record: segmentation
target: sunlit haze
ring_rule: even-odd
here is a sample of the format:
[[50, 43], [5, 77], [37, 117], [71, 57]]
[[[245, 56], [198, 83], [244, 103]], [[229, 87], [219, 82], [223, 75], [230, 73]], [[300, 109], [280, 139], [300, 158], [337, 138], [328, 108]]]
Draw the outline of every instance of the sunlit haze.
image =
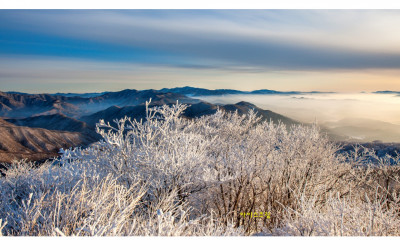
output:
[[273, 111], [280, 114], [290, 117], [304, 123], [316, 123], [322, 126], [330, 129], [338, 134], [345, 135], [356, 139], [368, 141], [376, 140], [391, 141], [400, 141], [400, 95], [395, 93], [389, 94], [367, 93], [318, 93], [316, 94], [284, 95], [236, 95], [214, 96], [203, 96], [199, 98], [209, 102], [222, 104], [235, 103], [242, 101], [246, 101], [254, 104], [261, 108]]

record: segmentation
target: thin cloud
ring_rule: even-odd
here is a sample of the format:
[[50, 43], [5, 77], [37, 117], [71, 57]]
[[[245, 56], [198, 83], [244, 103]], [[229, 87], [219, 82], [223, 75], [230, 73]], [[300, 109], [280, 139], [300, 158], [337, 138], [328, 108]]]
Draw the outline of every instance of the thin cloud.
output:
[[[400, 67], [400, 36], [393, 33], [393, 29], [400, 24], [400, 11], [266, 11], [259, 10], [237, 11], [171, 11], [165, 10], [149, 11], [45, 10], [37, 11], [33, 10], [15, 11], [2, 10], [0, 20], [1, 28], [8, 31], [29, 32], [39, 36], [44, 35], [87, 42], [101, 48], [98, 54], [85, 53], [71, 48], [69, 56], [76, 57], [80, 56], [100, 60], [124, 60], [140, 62], [147, 58], [147, 63], [168, 64], [172, 66], [205, 68], [232, 68], [236, 69], [254, 67], [256, 72], [261, 69], [276, 70], [319, 70], [342, 69], [395, 69]], [[60, 52], [55, 48], [51, 53], [55, 55]], [[143, 50], [143, 56], [135, 56]]]

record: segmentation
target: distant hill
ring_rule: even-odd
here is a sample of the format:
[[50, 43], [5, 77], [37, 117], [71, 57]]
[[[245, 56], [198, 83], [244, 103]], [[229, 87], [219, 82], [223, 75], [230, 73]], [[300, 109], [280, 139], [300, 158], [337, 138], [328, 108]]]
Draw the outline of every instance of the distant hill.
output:
[[314, 91], [310, 92], [290, 91], [285, 92], [283, 91], [278, 91], [265, 89], [250, 91], [244, 91], [228, 89], [218, 89], [212, 90], [201, 88], [197, 88], [186, 86], [187, 87], [168, 88], [164, 88], [159, 91], [166, 92], [177, 93], [190, 96], [200, 96], [221, 95], [244, 94], [259, 94], [266, 95], [270, 94], [281, 95], [301, 94], [320, 93], [328, 93], [326, 92], [322, 92]]
[[28, 117], [34, 115], [63, 113], [67, 115], [73, 115], [77, 113], [77, 108], [73, 104], [85, 102], [85, 99], [77, 97], [72, 98], [60, 96], [55, 96], [47, 94], [33, 94], [11, 93], [0, 92], [0, 116], [12, 118], [19, 118]]
[[211, 90], [207, 89], [190, 87], [186, 86], [187, 87], [175, 88], [164, 88], [159, 91], [164, 92], [166, 92], [177, 93], [185, 95], [202, 96], [211, 95], [215, 95], [234, 94], [241, 94], [245, 93], [243, 91], [228, 89], [221, 89]]
[[122, 106], [139, 105], [143, 104], [151, 98], [153, 103], [159, 105], [175, 103], [178, 99], [181, 103], [195, 103], [200, 101], [177, 93], [166, 93], [154, 90], [144, 90], [140, 91], [127, 89], [122, 91], [114, 92], [106, 92], [101, 95], [92, 97], [70, 96], [50, 94], [34, 94], [10, 93], [0, 92], [0, 117], [15, 118], [25, 118], [33, 116], [49, 115], [62, 114], [70, 117], [77, 118], [81, 116], [88, 115], [115, 105]]
[[94, 104], [103, 103], [107, 103], [117, 106], [126, 106], [139, 105], [143, 104], [151, 98], [154, 105], [172, 104], [179, 100], [179, 102], [184, 103], [195, 103], [200, 101], [178, 93], [167, 93], [160, 91], [149, 89], [151, 90], [144, 90], [140, 91], [132, 89], [127, 89], [117, 92], [108, 92], [103, 95], [91, 98], [90, 99], [90, 103], [96, 103]]
[[88, 137], [88, 136], [78, 132], [72, 132], [48, 130], [39, 128], [32, 128], [21, 126], [17, 126], [0, 119], [0, 162], [10, 162], [15, 159], [18, 160], [26, 158], [30, 160], [41, 160], [56, 156], [57, 156], [60, 148], [66, 148], [78, 146], [86, 146], [93, 142], [93, 138]]
[[400, 95], [400, 91], [391, 91], [385, 90], [387, 91], [376, 91], [372, 93], [379, 94], [393, 94]]
[[[268, 110], [261, 109], [254, 105], [250, 103], [244, 102], [240, 102], [236, 104], [221, 105], [217, 105], [205, 102], [200, 102], [191, 105], [184, 111], [183, 116], [189, 118], [202, 117], [200, 116], [214, 114], [219, 107], [222, 110], [229, 112], [233, 112], [237, 110], [239, 114], [247, 114], [250, 109], [254, 109], [262, 118], [264, 120], [271, 120], [274, 122], [280, 121], [285, 124], [289, 125], [296, 124], [300, 123], [289, 118], [273, 112]], [[92, 126], [99, 122], [100, 119], [104, 119], [106, 123], [107, 122], [112, 123], [113, 120], [122, 118], [126, 116], [139, 120], [145, 118], [145, 105], [139, 105], [135, 106], [124, 106], [126, 107], [113, 106], [109, 108], [95, 113], [91, 115], [82, 117], [81, 120]], [[151, 105], [155, 107], [155, 104]]]
[[261, 116], [262, 120], [272, 121], [276, 123], [280, 121], [286, 125], [300, 124], [300, 122], [294, 120], [282, 115], [276, 113], [269, 110], [264, 110], [260, 108], [253, 104], [246, 102], [242, 101], [235, 104], [217, 105], [205, 102], [200, 103], [192, 105], [185, 111], [184, 115], [188, 117], [196, 117], [213, 114], [217, 111], [218, 108], [227, 112], [233, 112], [237, 111], [241, 115], [246, 114], [252, 109], [257, 112], [258, 115]]
[[99, 96], [103, 95], [109, 92], [102, 92], [100, 93], [59, 93], [51, 94], [49, 95], [58, 96], [71, 97], [75, 97], [90, 98]]
[[43, 128], [49, 130], [65, 131], [74, 132], [79, 132], [95, 139], [99, 139], [100, 138], [98, 134], [94, 132], [94, 127], [89, 127], [86, 123], [73, 118], [68, 117], [62, 114], [55, 114], [53, 115], [46, 115], [36, 116], [20, 119], [4, 119], [4, 120], [17, 126], [22, 126], [34, 128]]
[[104, 122], [109, 122], [112, 124], [114, 119], [120, 119], [126, 116], [128, 117], [135, 118], [138, 120], [145, 117], [145, 105], [138, 105], [134, 106], [127, 106], [121, 107], [117, 106], [113, 106], [101, 111], [95, 113], [91, 115], [81, 117], [81, 120], [85, 122], [90, 126], [93, 127], [98, 123], [100, 119], [104, 119], [106, 121]]

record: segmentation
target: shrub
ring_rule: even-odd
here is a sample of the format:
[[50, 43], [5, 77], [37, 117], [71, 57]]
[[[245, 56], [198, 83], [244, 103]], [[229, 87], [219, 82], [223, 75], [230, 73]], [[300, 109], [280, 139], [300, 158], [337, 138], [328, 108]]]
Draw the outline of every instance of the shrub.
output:
[[[246, 115], [218, 111], [213, 115], [192, 119], [184, 119], [180, 117], [187, 105], [177, 105], [147, 108], [145, 122], [125, 118], [115, 121], [115, 127], [100, 121], [97, 125], [97, 131], [104, 139], [85, 149], [80, 148], [61, 150], [62, 155], [57, 161], [44, 163], [38, 168], [24, 161], [14, 163], [0, 180], [0, 230], [5, 235], [162, 235], [170, 236], [185, 235], [251, 235], [257, 233], [273, 235], [399, 235], [399, 158], [381, 159], [365, 151], [360, 155], [358, 151], [351, 155], [336, 154], [339, 148], [322, 134], [316, 126], [293, 126], [288, 128], [284, 125], [260, 120], [255, 112], [251, 111]], [[242, 213], [269, 212], [271, 216], [255, 218]]]

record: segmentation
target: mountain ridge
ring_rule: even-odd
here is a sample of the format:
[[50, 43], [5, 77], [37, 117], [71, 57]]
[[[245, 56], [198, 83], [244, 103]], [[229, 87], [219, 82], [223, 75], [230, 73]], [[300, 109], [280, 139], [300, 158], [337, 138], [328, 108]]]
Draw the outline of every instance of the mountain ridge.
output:
[[75, 118], [102, 110], [114, 105], [124, 106], [133, 105], [138, 105], [143, 104], [151, 98], [154, 103], [159, 105], [175, 103], [178, 100], [183, 103], [195, 103], [200, 101], [178, 93], [167, 93], [151, 89], [149, 90], [142, 90], [126, 89], [118, 92], [106, 92], [99, 96], [85, 98], [77, 96], [69, 97], [67, 96], [48, 94], [5, 93], [0, 91], [0, 117], [15, 118], [25, 118], [34, 116], [61, 114]]
[[[183, 112], [182, 116], [188, 118], [194, 118], [199, 117], [205, 115], [209, 115], [213, 114], [217, 112], [218, 108], [224, 111], [229, 112], [233, 112], [237, 110], [240, 115], [246, 114], [250, 109], [254, 109], [261, 116], [263, 120], [270, 119], [275, 122], [280, 121], [288, 125], [299, 124], [301, 123], [292, 119], [276, 113], [269, 110], [264, 110], [258, 107], [253, 104], [246, 102], [239, 102], [235, 104], [219, 105], [213, 104], [206, 102], [202, 101], [198, 103], [192, 104]], [[85, 122], [90, 126], [94, 126], [100, 119], [104, 119], [106, 123], [107, 122], [111, 122], [115, 119], [119, 119], [125, 116], [135, 118], [138, 120], [146, 118], [145, 113], [146, 109], [145, 105], [137, 105], [135, 106], [127, 106], [121, 107], [117, 106], [113, 106], [107, 109], [100, 111], [88, 116], [84, 116], [80, 119]], [[150, 107], [159, 105], [151, 104]]]
[[[44, 157], [49, 155], [56, 156], [58, 151], [54, 149], [61, 146], [75, 147], [84, 146], [101, 139], [95, 131], [95, 126], [101, 118], [110, 123], [115, 119], [119, 119], [127, 116], [139, 120], [145, 117], [146, 108], [145, 103], [151, 99], [150, 106], [171, 105], [178, 102], [190, 105], [182, 115], [186, 118], [191, 119], [206, 115], [212, 115], [219, 109], [228, 112], [233, 112], [237, 111], [240, 115], [248, 113], [252, 108], [264, 120], [283, 123], [289, 126], [303, 123], [272, 111], [262, 109], [251, 103], [243, 101], [232, 104], [222, 104], [210, 103], [193, 97], [200, 94], [210, 95], [241, 94], [277, 94], [322, 93], [317, 91], [309, 92], [282, 92], [271, 90], [257, 90], [244, 92], [239, 90], [223, 89], [211, 90], [189, 87], [177, 88], [156, 90], [152, 89], [144, 90], [127, 89], [115, 92], [102, 92], [93, 96], [89, 93], [85, 93], [86, 97], [72, 94], [42, 94], [10, 93], [0, 92], [0, 116], [2, 127], [2, 132], [5, 138], [9, 138], [9, 144], [20, 150], [9, 151], [20, 158], [24, 155], [33, 160], [40, 160], [40, 155]], [[347, 140], [347, 137], [340, 136], [337, 132], [342, 130], [349, 135], [348, 131], [353, 132], [355, 128], [350, 128], [332, 129], [321, 127], [321, 131], [335, 140]], [[3, 157], [6, 153], [3, 149], [1, 153], [0, 162], [7, 158]], [[0, 149], [8, 148], [5, 143]], [[14, 137], [10, 136], [10, 132]]]
[[250, 94], [248, 95], [255, 94], [260, 94], [264, 95], [273, 94], [283, 95], [302, 94], [331, 93], [335, 93], [333, 92], [327, 92], [313, 91], [309, 92], [293, 91], [278, 91], [274, 90], [262, 89], [250, 91], [245, 91], [230, 89], [217, 89], [213, 90], [201, 88], [197, 88], [188, 86], [184, 86], [186, 87], [166, 88], [160, 89], [160, 91], [167, 92], [177, 93], [194, 96], [199, 96], [218, 95], [241, 94]]
[[7, 162], [9, 163], [14, 160], [20, 160], [26, 158], [30, 160], [42, 160], [48, 158], [58, 156], [59, 148], [67, 148], [79, 145], [83, 146], [88, 145], [93, 142], [93, 139], [84, 134], [78, 132], [58, 131], [54, 131], [41, 128], [34, 128], [22, 126], [17, 126], [7, 122], [3, 119], [0, 118], [0, 137], [2, 138], [0, 141], [0, 162]]

